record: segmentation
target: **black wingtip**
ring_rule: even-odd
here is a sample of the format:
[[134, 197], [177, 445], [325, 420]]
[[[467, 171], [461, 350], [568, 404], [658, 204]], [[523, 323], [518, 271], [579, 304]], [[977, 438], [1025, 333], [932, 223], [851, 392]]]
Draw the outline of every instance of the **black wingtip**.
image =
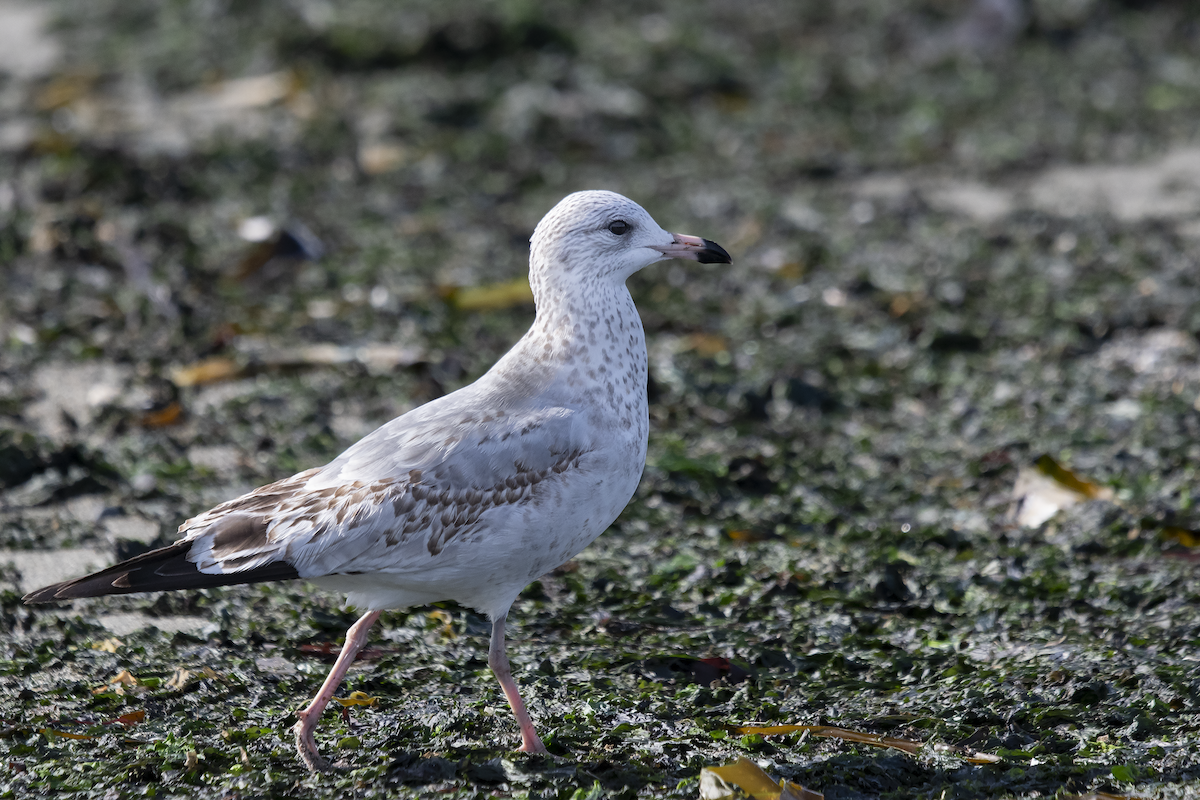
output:
[[192, 542], [184, 541], [145, 553], [90, 575], [40, 588], [25, 595], [22, 600], [26, 605], [99, 596], [173, 590], [190, 589], [296, 579], [299, 575], [295, 568], [285, 562], [275, 562], [248, 570], [218, 574], [203, 573], [186, 558]]
[[55, 596], [57, 592], [64, 584], [58, 583], [28, 593], [22, 599], [23, 604], [30, 605], [41, 603], [51, 602], [57, 599]]
[[731, 264], [732, 260], [727, 251], [718, 244], [708, 239], [703, 239], [704, 244], [704, 248], [697, 253], [697, 260], [701, 263], [707, 264], [714, 263]]

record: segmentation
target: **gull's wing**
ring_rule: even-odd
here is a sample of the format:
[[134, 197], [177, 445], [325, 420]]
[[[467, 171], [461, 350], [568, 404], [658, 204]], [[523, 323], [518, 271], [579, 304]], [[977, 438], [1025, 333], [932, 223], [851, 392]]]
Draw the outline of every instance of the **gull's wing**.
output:
[[453, 403], [432, 403], [410, 412], [375, 431], [327, 465], [260, 488], [184, 523], [181, 530], [192, 544], [187, 558], [202, 572], [216, 575], [256, 570], [283, 561], [304, 577], [413, 568], [439, 554], [449, 542], [479, 534], [482, 522], [511, 505], [550, 490], [593, 449], [580, 411], [566, 407], [522, 408], [484, 413]]

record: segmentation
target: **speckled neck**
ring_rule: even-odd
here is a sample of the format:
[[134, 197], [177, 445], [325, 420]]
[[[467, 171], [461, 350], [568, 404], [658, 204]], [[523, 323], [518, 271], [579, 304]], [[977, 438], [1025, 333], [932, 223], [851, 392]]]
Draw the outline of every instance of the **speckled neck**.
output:
[[[552, 386], [562, 402], [594, 409], [607, 425], [645, 436], [648, 429], [646, 402], [647, 356], [642, 322], [627, 287], [613, 275], [601, 275], [588, 281], [575, 274], [572, 280], [538, 282], [535, 292], [536, 318], [529, 331], [491, 371], [519, 383], [511, 388], [527, 393], [538, 384], [543, 394]], [[540, 270], [542, 276], [561, 274], [554, 270]], [[540, 272], [535, 265], [530, 275]]]

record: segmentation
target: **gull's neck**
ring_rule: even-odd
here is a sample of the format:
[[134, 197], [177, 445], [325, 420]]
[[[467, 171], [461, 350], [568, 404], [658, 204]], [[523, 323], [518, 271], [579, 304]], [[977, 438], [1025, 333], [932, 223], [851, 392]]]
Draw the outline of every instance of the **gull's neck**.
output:
[[642, 322], [627, 287], [613, 275], [601, 276], [589, 281], [573, 280], [574, 276], [558, 281], [536, 280], [536, 268], [532, 272], [536, 311], [535, 322], [519, 342], [487, 373], [495, 388], [504, 394], [547, 396], [568, 404], [585, 403], [596, 408], [619, 427], [646, 430], [646, 408], [647, 356]]

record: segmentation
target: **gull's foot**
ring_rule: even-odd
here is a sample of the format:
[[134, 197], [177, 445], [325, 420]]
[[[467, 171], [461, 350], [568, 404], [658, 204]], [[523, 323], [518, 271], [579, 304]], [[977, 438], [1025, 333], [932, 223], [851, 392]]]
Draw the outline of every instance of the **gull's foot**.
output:
[[318, 752], [313, 733], [312, 727], [306, 726], [306, 715], [300, 712], [300, 720], [293, 728], [296, 735], [296, 744], [299, 757], [312, 772], [328, 772], [333, 770], [333, 765]]

